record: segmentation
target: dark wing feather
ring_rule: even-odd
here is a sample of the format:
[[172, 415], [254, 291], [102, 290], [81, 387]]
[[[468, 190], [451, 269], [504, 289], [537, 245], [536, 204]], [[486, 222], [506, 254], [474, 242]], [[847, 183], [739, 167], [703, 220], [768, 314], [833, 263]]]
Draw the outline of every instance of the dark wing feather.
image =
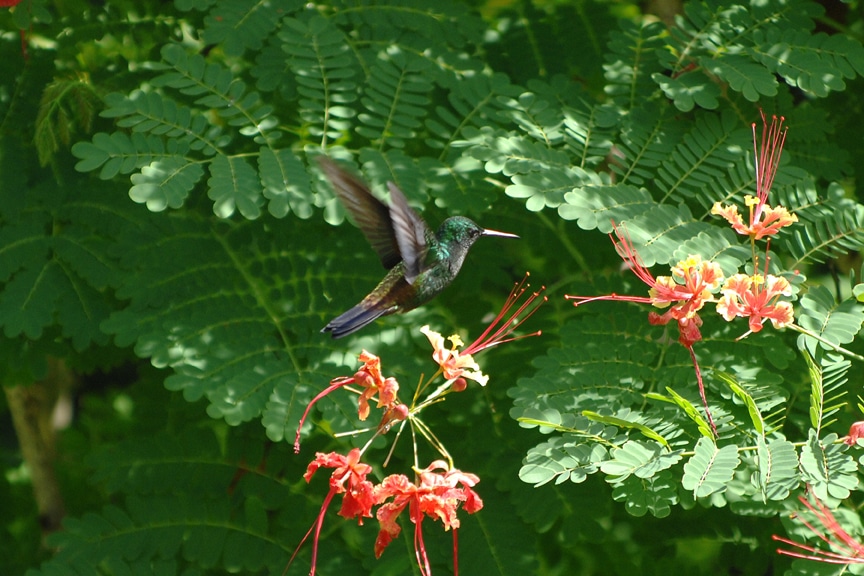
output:
[[391, 269], [403, 259], [391, 219], [391, 210], [383, 203], [372, 195], [365, 183], [342, 168], [327, 156], [319, 156], [318, 161], [323, 171], [331, 183], [335, 192], [346, 209], [372, 246], [386, 269]]
[[410, 207], [406, 198], [400, 189], [391, 182], [387, 182], [391, 197], [390, 206], [390, 217], [395, 238], [405, 266], [404, 275], [406, 281], [411, 285], [421, 272], [427, 251], [426, 237], [432, 233], [421, 217]]

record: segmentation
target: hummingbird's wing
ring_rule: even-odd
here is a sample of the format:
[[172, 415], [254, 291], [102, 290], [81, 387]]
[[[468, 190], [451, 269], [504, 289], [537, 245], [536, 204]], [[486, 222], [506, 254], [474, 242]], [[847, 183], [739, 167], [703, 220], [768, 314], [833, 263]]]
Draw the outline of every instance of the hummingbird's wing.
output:
[[340, 200], [372, 246], [386, 269], [391, 269], [403, 259], [391, 219], [391, 210], [383, 203], [373, 196], [365, 183], [346, 171], [330, 158], [322, 155], [317, 158], [323, 171], [331, 183]]
[[427, 239], [432, 234], [423, 220], [409, 205], [404, 193], [392, 182], [387, 182], [390, 193], [390, 217], [394, 234], [404, 265], [404, 278], [411, 285], [420, 273], [427, 254]]

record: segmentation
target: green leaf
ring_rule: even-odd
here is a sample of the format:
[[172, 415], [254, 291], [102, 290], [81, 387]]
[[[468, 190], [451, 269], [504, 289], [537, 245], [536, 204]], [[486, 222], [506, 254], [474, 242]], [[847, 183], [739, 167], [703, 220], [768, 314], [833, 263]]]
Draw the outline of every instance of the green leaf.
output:
[[[72, 153], [81, 160], [75, 166], [76, 170], [83, 172], [93, 171], [101, 167], [99, 177], [104, 180], [111, 179], [119, 173], [126, 174], [150, 163], [156, 158], [163, 158], [166, 154], [165, 147], [161, 139], [155, 136], [146, 136], [140, 133], [133, 133], [131, 137], [121, 132], [116, 132], [111, 134], [101, 133], [95, 134], [91, 143], [85, 142], [78, 142], [72, 148]], [[183, 154], [183, 146], [176, 149], [176, 154]], [[175, 152], [171, 151], [169, 156], [174, 156]]]
[[287, 64], [294, 78], [299, 99], [299, 115], [303, 122], [303, 127], [312, 137], [338, 139], [343, 131], [352, 127], [350, 120], [357, 114], [352, 105], [357, 99], [357, 83], [354, 78], [358, 65], [344, 34], [331, 20], [318, 16], [314, 16], [306, 21], [290, 18], [284, 19], [279, 38], [282, 43], [282, 50], [288, 54]]
[[291, 150], [272, 150], [264, 146], [260, 151], [259, 162], [259, 170], [264, 196], [269, 200], [268, 207], [270, 214], [278, 218], [285, 217], [289, 212], [293, 212], [298, 218], [307, 219], [313, 214], [312, 193], [308, 176], [305, 167], [298, 157]]
[[855, 460], [846, 453], [849, 447], [845, 444], [837, 441], [837, 435], [833, 433], [828, 435], [821, 440], [817, 436], [815, 430], [811, 429], [807, 443], [803, 446], [800, 457], [800, 463], [804, 480], [810, 484], [814, 494], [826, 504], [848, 498], [852, 490], [857, 488], [859, 482], [857, 477], [858, 467]]
[[656, 400], [673, 403], [683, 410], [689, 419], [696, 424], [701, 435], [706, 438], [713, 439], [714, 434], [707, 420], [700, 414], [698, 410], [693, 404], [670, 388], [668, 386], [666, 391], [670, 394], [670, 398], [657, 393], [649, 393], [646, 397]]
[[740, 461], [738, 454], [738, 447], [734, 445], [729, 445], [719, 448], [708, 437], [701, 437], [696, 444], [694, 454], [684, 465], [684, 475], [682, 479], [682, 488], [692, 491], [695, 498], [700, 498], [725, 491]]
[[678, 502], [678, 495], [670, 472], [664, 471], [651, 478], [644, 479], [636, 476], [631, 476], [622, 482], [615, 484], [612, 495], [614, 500], [619, 502], [624, 501], [626, 512], [635, 517], [641, 517], [650, 512], [655, 518], [666, 518], [671, 512], [671, 506]]
[[261, 188], [256, 172], [244, 158], [216, 156], [210, 166], [210, 176], [208, 183], [210, 187], [209, 196], [214, 202], [214, 213], [223, 218], [228, 218], [238, 210], [245, 218], [252, 219], [261, 216], [260, 207], [262, 203]]
[[130, 199], [138, 203], [144, 203], [149, 210], [156, 212], [161, 211], [168, 207], [176, 209], [181, 207], [204, 173], [200, 164], [187, 162], [175, 157], [162, 160], [158, 160], [146, 166], [142, 167], [140, 172], [131, 176], [132, 187], [129, 192]]
[[620, 447], [612, 450], [610, 460], [603, 462], [600, 466], [601, 471], [609, 476], [606, 480], [613, 484], [624, 481], [632, 475], [638, 478], [645, 479], [650, 478], [659, 472], [671, 467], [682, 458], [679, 452], [667, 452], [655, 444], [651, 444], [639, 441], [632, 440], [627, 442]]
[[762, 437], [765, 433], [765, 425], [761, 414], [757, 405], [753, 398], [743, 387], [738, 384], [732, 375], [721, 371], [715, 371], [714, 374], [719, 378], [727, 383], [735, 395], [739, 397], [744, 403], [746, 407], [755, 431]]
[[[828, 342], [840, 345], [852, 342], [864, 323], [864, 309], [855, 301], [851, 299], [837, 303], [829, 290], [823, 286], [816, 285], [801, 298], [798, 322], [804, 328], [811, 331]], [[822, 342], [802, 334], [799, 338], [799, 347], [808, 350], [811, 355], [815, 355], [819, 348], [831, 350], [830, 344]]]
[[798, 487], [800, 480], [798, 472], [798, 457], [794, 444], [784, 439], [774, 439], [770, 441], [760, 435], [757, 439], [757, 451], [758, 475], [753, 476], [754, 483], [761, 493], [764, 500], [782, 501], [788, 498], [789, 494]]
[[566, 442], [562, 439], [556, 439], [547, 443], [536, 446], [529, 451], [519, 472], [519, 478], [524, 482], [532, 484], [536, 487], [550, 482], [554, 480], [556, 485], [568, 481], [578, 483], [584, 482], [590, 474], [597, 472], [600, 468], [599, 464], [608, 458], [606, 448], [598, 444], [579, 444]]
[[623, 109], [628, 110], [638, 107], [643, 99], [636, 96], [650, 94], [655, 85], [652, 79], [653, 74], [662, 72], [662, 68], [654, 52], [664, 48], [664, 26], [659, 22], [642, 21], [639, 25], [627, 20], [620, 20], [620, 31], [612, 35], [608, 45], [609, 53], [603, 67], [607, 84], [604, 91]]
[[726, 54], [722, 58], [712, 59], [704, 59], [700, 62], [706, 70], [718, 77], [726, 81], [733, 90], [741, 92], [744, 97], [751, 102], [756, 102], [763, 96], [773, 97], [777, 95], [777, 82], [773, 75], [765, 67], [753, 62], [748, 56], [733, 54]]
[[655, 205], [650, 195], [646, 190], [627, 185], [612, 185], [610, 186], [585, 186], [565, 193], [563, 198], [565, 203], [558, 206], [558, 215], [565, 220], [577, 220], [577, 225], [584, 230], [592, 230], [596, 229], [609, 234], [612, 230], [611, 222], [620, 222], [628, 219], [649, 209]]
[[853, 78], [864, 71], [864, 48], [859, 42], [840, 34], [829, 36], [823, 33], [813, 34], [804, 30], [789, 29], [782, 31], [774, 27], [765, 36], [757, 35], [756, 40], [758, 46], [755, 50], [760, 60], [772, 71], [782, 76], [789, 84], [818, 97], [827, 96], [830, 91], [839, 91], [845, 88], [844, 78]]
[[652, 78], [660, 87], [666, 96], [672, 100], [677, 108], [683, 112], [689, 112], [697, 105], [706, 109], [716, 109], [719, 105], [718, 97], [722, 94], [719, 87], [708, 79], [703, 73], [683, 73], [675, 78], [659, 73], [653, 73]]
[[665, 447], [669, 448], [669, 443], [664, 437], [645, 425], [637, 422], [633, 422], [612, 416], [602, 415], [592, 411], [584, 410], [581, 414], [591, 420], [608, 424], [622, 428], [632, 428], [638, 430], [645, 437], [658, 442]]
[[399, 148], [405, 147], [407, 141], [415, 137], [428, 111], [429, 100], [428, 95], [433, 86], [431, 82], [435, 69], [430, 60], [396, 50], [390, 50], [387, 54], [377, 59], [372, 65], [370, 72], [371, 77], [361, 100], [366, 112], [357, 115], [362, 125], [357, 127], [357, 133], [382, 146], [386, 144]]
[[204, 41], [208, 44], [222, 44], [226, 53], [232, 56], [240, 56], [246, 48], [254, 50], [261, 47], [262, 42], [276, 27], [281, 17], [302, 7], [302, 2], [298, 0], [282, 3], [278, 6], [251, 0], [231, 1], [219, 1], [205, 19]]
[[830, 355], [820, 354], [820, 360], [818, 364], [805, 348], [802, 352], [807, 364], [811, 383], [809, 412], [811, 425], [815, 430], [817, 435], [822, 428], [831, 424], [833, 420], [825, 421], [845, 406], [843, 385], [847, 382], [846, 374], [851, 366], [851, 361], [838, 355]]

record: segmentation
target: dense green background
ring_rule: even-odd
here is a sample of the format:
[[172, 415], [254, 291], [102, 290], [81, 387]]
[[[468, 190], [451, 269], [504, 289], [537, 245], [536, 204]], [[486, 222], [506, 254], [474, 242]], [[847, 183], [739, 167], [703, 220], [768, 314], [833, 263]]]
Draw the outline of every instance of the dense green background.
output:
[[[840, 442], [862, 411], [860, 272], [864, 222], [856, 178], [863, 165], [864, 20], [860, 3], [790, 1], [677, 3], [368, 1], [322, 3], [183, 0], [164, 2], [25, 1], [0, 11], [0, 372], [5, 395], [0, 400], [0, 563], [7, 574], [280, 574], [327, 494], [323, 472], [308, 486], [301, 477], [315, 450], [345, 452], [366, 437], [334, 439], [333, 433], [357, 428], [355, 398], [337, 392], [313, 410], [299, 457], [290, 445], [305, 404], [334, 377], [353, 374], [361, 348], [375, 353], [406, 392], [435, 370], [421, 325], [471, 341], [480, 334], [525, 270], [550, 298], [522, 329], [544, 334], [485, 351], [477, 357], [491, 381], [425, 410], [423, 417], [463, 469], [479, 475], [484, 510], [464, 519], [459, 535], [461, 574], [835, 574], [848, 569], [776, 556], [772, 533], [803, 540], [809, 532], [790, 518], [806, 485], [833, 509], [850, 534], [861, 536], [861, 448]], [[739, 342], [747, 322], [726, 323], [706, 307], [702, 341], [695, 346], [720, 435], [716, 442], [699, 431], [701, 407], [692, 365], [674, 330], [647, 324], [647, 306], [606, 301], [575, 308], [563, 295], [646, 294], [646, 287], [624, 268], [607, 237], [612, 221], [625, 221], [643, 260], [657, 276], [690, 253], [719, 261], [726, 274], [748, 269], [750, 246], [708, 211], [714, 201], [737, 202], [754, 190], [750, 126], [762, 110], [787, 117], [787, 149], [769, 202], [793, 209], [800, 223], [771, 243], [773, 272], [794, 280], [796, 323], [824, 340], [770, 328]], [[457, 212], [522, 240], [480, 239], [454, 285], [432, 303], [407, 315], [389, 317], [345, 340], [333, 341], [318, 332], [328, 320], [357, 302], [385, 273], [358, 229], [350, 225], [313, 159], [322, 151], [358, 169], [378, 195], [394, 180], [432, 227]], [[329, 512], [322, 531], [319, 574], [418, 574], [407, 517], [400, 537], [378, 561], [373, 556], [376, 521], [359, 527]], [[379, 439], [364, 457], [380, 476], [410, 470], [412, 444], [402, 439], [388, 468], [381, 468], [390, 443]], [[452, 571], [450, 535], [428, 520], [424, 532], [435, 575]], [[306, 574], [311, 557], [307, 544], [289, 574]], [[421, 466], [437, 456], [420, 442]], [[55, 402], [68, 417], [52, 424]]]

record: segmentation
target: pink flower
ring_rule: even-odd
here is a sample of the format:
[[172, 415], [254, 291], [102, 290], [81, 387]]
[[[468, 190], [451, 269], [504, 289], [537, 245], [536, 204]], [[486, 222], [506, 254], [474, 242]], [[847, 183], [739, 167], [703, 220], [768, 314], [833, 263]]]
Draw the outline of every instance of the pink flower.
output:
[[667, 312], [661, 314], [654, 312], [649, 313], [649, 322], [653, 325], [664, 325], [673, 320], [677, 322], [679, 329], [679, 342], [686, 347], [702, 339], [699, 330], [702, 322], [698, 315], [707, 300], [711, 298], [711, 293], [717, 290], [722, 282], [723, 276], [720, 266], [711, 261], [703, 261], [699, 255], [691, 255], [679, 262], [671, 269], [673, 275], [654, 278], [644, 265], [625, 230], [613, 224], [615, 236], [610, 235], [618, 253], [638, 278], [649, 287], [649, 297], [625, 296], [614, 294], [594, 297], [566, 296], [566, 298], [577, 301], [575, 306], [597, 300], [616, 300], [651, 304], [658, 308], [670, 308]]
[[864, 421], [859, 421], [852, 424], [849, 431], [848, 435], [844, 441], [847, 445], [853, 446], [857, 444], [857, 440], [863, 436], [864, 436]]
[[725, 320], [730, 321], [737, 317], [748, 317], [751, 332], [759, 332], [765, 320], [770, 319], [774, 328], [788, 327], [794, 320], [792, 303], [778, 300], [782, 296], [791, 296], [792, 292], [788, 281], [784, 278], [768, 274], [764, 276], [757, 274], [750, 276], [743, 274], [737, 274], [728, 278], [722, 289], [722, 296], [717, 304], [717, 311]]
[[396, 400], [399, 386], [397, 381], [393, 377], [383, 378], [380, 367], [380, 358], [364, 350], [359, 354], [359, 360], [364, 362], [364, 366], [354, 376], [354, 383], [360, 386], [364, 389], [358, 401], [358, 416], [361, 421], [368, 417], [370, 410], [368, 402], [374, 396], [378, 395], [377, 407], [391, 407]]
[[465, 345], [457, 334], [446, 338], [452, 343], [450, 348], [445, 347], [445, 340], [442, 335], [430, 329], [428, 325], [421, 327], [420, 331], [426, 336], [433, 348], [433, 358], [439, 365], [445, 378], [449, 380], [455, 379], [460, 377], [478, 382], [481, 386], [485, 386], [489, 377], [481, 372], [478, 365], [470, 353], [460, 352], [457, 348]]
[[762, 144], [757, 150], [756, 123], [752, 124], [754, 147], [754, 157], [756, 173], [756, 185], [757, 197], [745, 195], [745, 205], [750, 208], [749, 223], [745, 225], [736, 205], [722, 205], [718, 201], [712, 208], [711, 213], [721, 216], [729, 222], [737, 233], [747, 235], [756, 240], [779, 233], [780, 229], [797, 221], [797, 216], [789, 213], [783, 206], [772, 207], [766, 203], [780, 160], [787, 130], [782, 127], [785, 118], [772, 115], [772, 124], [768, 126], [764, 113], [760, 111], [763, 121]]
[[449, 349], [445, 344], [445, 340], [441, 334], [432, 330], [426, 325], [419, 330], [426, 336], [433, 348], [433, 358], [439, 365], [445, 378], [451, 380], [462, 378], [474, 380], [484, 387], [488, 381], [488, 376], [482, 373], [473, 357], [474, 354], [491, 347], [525, 337], [541, 335], [540, 331], [513, 337], [513, 332], [538, 309], [541, 304], [547, 301], [547, 297], [543, 296], [536, 305], [534, 304], [546, 287], [532, 293], [512, 312], [513, 308], [526, 292], [528, 273], [522, 281], [516, 284], [506, 300], [502, 309], [480, 336], [460, 352], [459, 348], [465, 346], [462, 340], [457, 334], [447, 338], [451, 343]]

